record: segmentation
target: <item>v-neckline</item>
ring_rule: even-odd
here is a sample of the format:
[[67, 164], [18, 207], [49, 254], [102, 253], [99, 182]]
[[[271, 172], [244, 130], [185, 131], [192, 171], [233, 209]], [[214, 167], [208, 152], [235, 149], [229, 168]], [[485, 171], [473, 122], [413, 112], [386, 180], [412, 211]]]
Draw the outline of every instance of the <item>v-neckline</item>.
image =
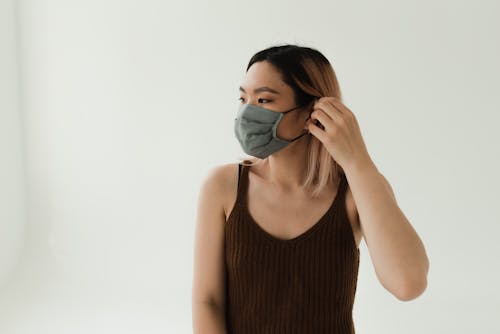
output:
[[345, 177], [343, 174], [341, 177], [338, 184], [335, 196], [327, 210], [316, 223], [300, 234], [290, 239], [283, 239], [276, 236], [265, 230], [254, 218], [251, 214], [248, 208], [248, 201], [249, 179], [248, 165], [244, 173], [246, 187], [245, 188], [245, 193], [243, 197], [243, 211], [247, 218], [249, 225], [253, 226], [254, 230], [272, 242], [284, 245], [293, 244], [309, 237], [317, 230], [328, 222], [332, 212], [333, 212], [340, 197], [340, 193], [342, 190], [343, 183]]

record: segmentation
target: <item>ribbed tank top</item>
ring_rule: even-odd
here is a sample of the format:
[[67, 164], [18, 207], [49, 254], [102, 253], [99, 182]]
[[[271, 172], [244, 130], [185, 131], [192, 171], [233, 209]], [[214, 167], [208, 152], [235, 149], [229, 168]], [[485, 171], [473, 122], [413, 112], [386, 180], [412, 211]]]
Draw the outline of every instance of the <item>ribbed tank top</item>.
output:
[[352, 312], [356, 289], [359, 264], [359, 253], [344, 205], [345, 192], [347, 187], [347, 179], [342, 172], [338, 190], [329, 208], [317, 223], [293, 239], [281, 239], [273, 236], [254, 221], [248, 210], [247, 203], [248, 181], [248, 167], [240, 164], [238, 172], [238, 189], [236, 201], [225, 225], [226, 309], [226, 327], [229, 334], [238, 334], [311, 333], [318, 334], [327, 333], [350, 334], [355, 333]]

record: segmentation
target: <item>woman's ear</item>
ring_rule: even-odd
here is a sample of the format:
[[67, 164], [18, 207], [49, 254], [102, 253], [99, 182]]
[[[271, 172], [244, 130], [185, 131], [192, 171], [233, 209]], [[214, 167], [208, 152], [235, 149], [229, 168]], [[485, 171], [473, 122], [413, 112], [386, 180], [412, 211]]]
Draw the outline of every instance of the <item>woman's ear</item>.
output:
[[310, 131], [309, 130], [309, 123], [311, 122], [310, 113], [309, 116], [306, 120], [305, 127], [304, 125], [304, 130]]

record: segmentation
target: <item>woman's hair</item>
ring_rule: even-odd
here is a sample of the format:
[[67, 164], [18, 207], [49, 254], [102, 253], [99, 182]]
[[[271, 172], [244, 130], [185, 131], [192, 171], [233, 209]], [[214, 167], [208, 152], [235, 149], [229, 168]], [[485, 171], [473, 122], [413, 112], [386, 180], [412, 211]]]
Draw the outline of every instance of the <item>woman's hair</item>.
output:
[[[286, 44], [270, 47], [258, 52], [250, 59], [246, 71], [256, 62], [266, 61], [273, 65], [281, 75], [281, 79], [293, 89], [296, 105], [303, 106], [309, 103], [312, 108], [312, 102], [322, 97], [334, 97], [342, 101], [340, 88], [334, 71], [328, 59], [318, 51], [312, 48]], [[318, 196], [327, 184], [335, 179], [338, 179], [343, 171], [340, 165], [338, 165], [324, 146], [315, 136], [310, 135], [308, 145], [308, 161], [306, 177], [303, 186], [307, 189], [312, 189], [312, 196]], [[261, 159], [254, 157], [240, 157], [240, 162], [244, 165], [251, 166]]]

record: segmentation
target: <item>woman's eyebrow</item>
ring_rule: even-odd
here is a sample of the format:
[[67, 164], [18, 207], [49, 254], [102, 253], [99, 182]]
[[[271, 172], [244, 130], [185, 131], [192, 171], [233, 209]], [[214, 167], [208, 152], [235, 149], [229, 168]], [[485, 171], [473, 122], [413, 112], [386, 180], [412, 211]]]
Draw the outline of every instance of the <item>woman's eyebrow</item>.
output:
[[[264, 86], [254, 89], [254, 93], [264, 92], [268, 92], [276, 94], [280, 94], [281, 93], [271, 88], [266, 86]], [[240, 85], [239, 90], [246, 93], [246, 91]]]

